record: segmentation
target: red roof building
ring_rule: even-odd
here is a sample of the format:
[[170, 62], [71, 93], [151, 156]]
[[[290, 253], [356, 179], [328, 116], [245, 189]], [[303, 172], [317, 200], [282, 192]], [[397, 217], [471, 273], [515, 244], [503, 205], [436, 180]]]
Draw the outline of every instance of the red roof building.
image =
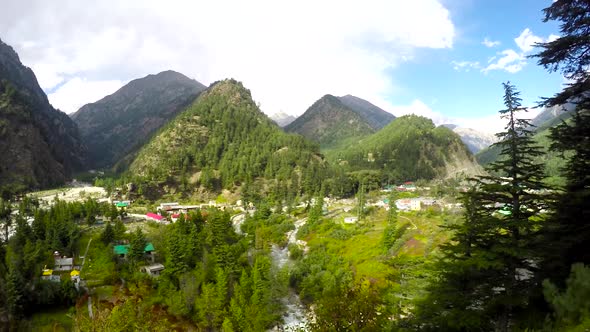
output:
[[163, 217], [160, 215], [153, 213], [147, 213], [146, 216], [149, 220], [150, 219], [157, 221], [162, 221]]

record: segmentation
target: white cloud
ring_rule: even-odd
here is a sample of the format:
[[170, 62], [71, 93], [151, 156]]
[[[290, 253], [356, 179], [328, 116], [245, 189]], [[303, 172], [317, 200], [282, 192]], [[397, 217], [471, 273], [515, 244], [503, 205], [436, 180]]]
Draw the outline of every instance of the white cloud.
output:
[[[397, 117], [404, 115], [413, 114], [423, 116], [432, 119], [433, 123], [438, 126], [445, 124], [454, 124], [460, 127], [473, 129], [483, 133], [491, 134], [495, 134], [504, 130], [507, 120], [501, 118], [498, 111], [490, 115], [482, 117], [449, 117], [437, 111], [419, 99], [415, 99], [410, 104], [404, 105], [394, 105], [382, 100], [376, 101], [370, 100], [371, 102], [385, 110], [389, 111]], [[520, 118], [531, 119], [538, 115], [544, 109], [538, 108], [528, 107], [526, 112], [520, 112], [517, 116]]]
[[495, 59], [491, 60], [492, 62], [487, 67], [482, 69], [482, 72], [486, 73], [492, 70], [504, 70], [510, 73], [515, 73], [521, 70], [526, 64], [526, 57], [523, 53], [518, 53], [511, 49], [507, 49], [499, 53], [500, 57]]
[[552, 41], [560, 37], [551, 33], [546, 39], [535, 35], [529, 28], [525, 28], [518, 37], [513, 40], [520, 50], [520, 53], [512, 49], [507, 49], [500, 52], [495, 56], [490, 58], [488, 62], [489, 65], [481, 70], [484, 73], [494, 70], [504, 70], [510, 73], [515, 73], [521, 71], [527, 63], [526, 58], [535, 47], [535, 44]]
[[502, 43], [499, 41], [493, 41], [486, 37], [482, 43], [484, 45], [489, 48], [491, 48], [499, 45]]
[[412, 101], [409, 105], [393, 105], [389, 104], [385, 109], [390, 111], [393, 114], [398, 117], [403, 115], [412, 114], [423, 116], [432, 119], [435, 124], [438, 125], [451, 123], [455, 119], [445, 116], [439, 112], [432, 110], [427, 104], [418, 99]]
[[519, 36], [514, 39], [515, 42], [522, 52], [527, 53], [533, 50], [535, 46], [535, 44], [544, 42], [544, 38], [534, 35], [530, 29], [526, 27]]
[[412, 114], [423, 116], [432, 119], [435, 125], [454, 124], [466, 128], [471, 128], [484, 133], [493, 134], [502, 131], [505, 124], [505, 121], [501, 119], [498, 113], [489, 116], [478, 118], [472, 118], [450, 117], [444, 115], [434, 110], [429, 106], [420, 100], [416, 99], [407, 105], [401, 105], [381, 104], [384, 109], [389, 110], [398, 117], [403, 115]]
[[559, 35], [551, 34], [547, 37], [547, 38], [545, 42], [552, 42], [556, 40], [560, 37]]
[[125, 84], [123, 82], [118, 80], [98, 81], [90, 81], [77, 77], [75, 77], [64, 84], [54, 92], [49, 94], [48, 97], [51, 104], [63, 111], [67, 113], [72, 113], [76, 111], [82, 106], [87, 103], [97, 101], [108, 95], [113, 93]]
[[[126, 81], [168, 69], [179, 71], [206, 84], [229, 76], [244, 82], [268, 114], [281, 110], [291, 114], [299, 114], [326, 92], [337, 95], [354, 94], [372, 100], [383, 99], [397, 90], [389, 72], [405, 61], [411, 61], [416, 48], [450, 48], [453, 44], [455, 29], [448, 10], [437, 0], [403, 1], [374, 0], [369, 3], [347, 0], [280, 2], [269, 0], [247, 2], [234, 0], [210, 1], [194, 1], [172, 0], [165, 3], [155, 0], [105, 1], [84, 3], [74, 0], [65, 0], [58, 5], [42, 0], [22, 0], [19, 4], [5, 7], [0, 14], [0, 28], [7, 42], [13, 44], [25, 64], [32, 67], [44, 89], [50, 89], [70, 77], [84, 77], [86, 85], [103, 81]], [[53, 101], [56, 107], [69, 109], [87, 96], [79, 98], [66, 90], [67, 83], [54, 94]], [[76, 99], [75, 103], [65, 104], [69, 98]]]
[[471, 70], [469, 69], [479, 69], [480, 67], [480, 63], [476, 61], [451, 61], [452, 66], [453, 64], [453, 69], [459, 71], [465, 71], [467, 72]]

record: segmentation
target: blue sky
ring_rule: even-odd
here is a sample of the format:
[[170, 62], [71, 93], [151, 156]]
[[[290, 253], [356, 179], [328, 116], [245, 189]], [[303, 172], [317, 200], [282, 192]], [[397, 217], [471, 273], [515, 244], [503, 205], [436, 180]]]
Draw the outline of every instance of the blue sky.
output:
[[451, 122], [467, 127], [494, 132], [501, 128], [496, 112], [502, 108], [502, 83], [509, 80], [521, 90], [524, 105], [532, 105], [542, 97], [558, 92], [564, 79], [558, 74], [550, 74], [525, 57], [535, 52], [531, 43], [557, 37], [559, 27], [554, 23], [542, 23], [542, 9], [551, 4], [551, 0], [365, 0], [300, 0], [296, 1], [182, 0], [129, 0], [125, 1], [107, 0], [85, 3], [75, 0], [63, 0], [59, 6], [44, 0], [9, 0], [0, 13], [0, 37], [15, 48], [24, 64], [32, 68], [53, 105], [68, 113], [112, 93], [131, 80], [166, 70], [176, 70], [207, 85], [218, 80], [231, 77], [243, 82], [266, 114], [285, 113], [298, 116], [325, 94], [342, 95], [351, 94], [365, 99], [396, 115], [412, 113], [431, 117], [437, 124]]
[[[416, 54], [415, 59], [392, 71], [391, 75], [402, 89], [400, 93], [390, 96], [389, 101], [394, 102], [408, 103], [416, 98], [421, 100], [434, 110], [448, 117], [475, 118], [493, 114], [502, 108], [502, 82], [510, 81], [521, 91], [524, 105], [533, 105], [543, 96], [551, 96], [562, 87], [563, 77], [558, 73], [549, 73], [543, 68], [537, 65], [535, 59], [525, 59], [526, 63], [519, 72], [512, 73], [505, 70], [493, 70], [482, 72], [489, 59], [507, 49], [522, 52], [514, 40], [527, 28], [536, 36], [545, 37], [558, 34], [558, 25], [553, 22], [544, 23], [542, 10], [551, 1], [503, 1], [445, 1], [457, 30], [457, 34], [452, 49], [421, 49]], [[454, 68], [453, 62], [480, 62], [478, 68]], [[488, 47], [481, 43], [485, 40], [500, 42], [498, 46]], [[537, 49], [525, 53], [534, 54]]]

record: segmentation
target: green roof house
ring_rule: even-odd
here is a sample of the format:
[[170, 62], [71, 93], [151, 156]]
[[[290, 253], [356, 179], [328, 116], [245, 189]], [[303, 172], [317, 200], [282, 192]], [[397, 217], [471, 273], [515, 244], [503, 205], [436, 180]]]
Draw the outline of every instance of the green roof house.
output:
[[[124, 258], [128, 254], [130, 245], [126, 244], [127, 245], [115, 245], [113, 248], [113, 252], [118, 256]], [[144, 249], [144, 253], [150, 255], [150, 257], [155, 250], [155, 249], [152, 243], [148, 242], [145, 247]]]

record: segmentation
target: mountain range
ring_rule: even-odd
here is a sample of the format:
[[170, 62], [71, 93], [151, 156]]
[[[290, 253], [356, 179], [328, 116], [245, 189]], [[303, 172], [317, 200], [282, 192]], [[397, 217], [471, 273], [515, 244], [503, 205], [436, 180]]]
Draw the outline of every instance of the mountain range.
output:
[[165, 71], [160, 73], [131, 81], [114, 93], [96, 102], [85, 105], [71, 116], [78, 126], [83, 140], [89, 150], [89, 168], [101, 168], [113, 166], [126, 157], [132, 159], [129, 155], [141, 148], [154, 133], [188, 106], [206, 86], [179, 73], [172, 71]]
[[319, 190], [322, 174], [329, 174], [329, 165], [320, 152], [320, 147], [333, 165], [345, 165], [348, 172], [366, 169], [377, 170], [385, 176], [406, 179], [430, 178], [449, 175], [458, 170], [473, 169], [473, 161], [457, 134], [472, 138], [471, 150], [483, 146], [481, 135], [467, 129], [435, 127], [431, 120], [413, 115], [398, 118], [367, 101], [351, 95], [339, 97], [325, 95], [308, 108], [301, 116], [289, 123], [294, 117], [279, 114], [274, 118], [279, 125], [286, 125], [283, 131], [257, 108], [249, 91], [240, 83], [231, 79], [216, 82], [208, 87], [175, 71], [166, 71], [131, 81], [113, 94], [82, 107], [70, 117], [52, 107], [31, 70], [23, 66], [12, 48], [0, 44], [0, 134], [4, 138], [0, 144], [0, 152], [16, 162], [4, 162], [0, 167], [2, 186], [18, 182], [25, 187], [45, 187], [58, 185], [69, 179], [74, 171], [102, 168], [114, 168], [118, 172], [126, 172], [138, 182], [160, 192], [162, 188], [182, 188], [183, 192], [205, 187], [211, 190], [229, 189], [261, 179], [273, 180], [285, 187], [295, 186], [297, 192]]
[[82, 142], [77, 126], [67, 115], [51, 106], [46, 95], [39, 85], [33, 71], [22, 64], [17, 54], [11, 47], [0, 40], [0, 156], [0, 186], [11, 191], [52, 186], [62, 184], [71, 177], [72, 173], [86, 167], [86, 149]]

